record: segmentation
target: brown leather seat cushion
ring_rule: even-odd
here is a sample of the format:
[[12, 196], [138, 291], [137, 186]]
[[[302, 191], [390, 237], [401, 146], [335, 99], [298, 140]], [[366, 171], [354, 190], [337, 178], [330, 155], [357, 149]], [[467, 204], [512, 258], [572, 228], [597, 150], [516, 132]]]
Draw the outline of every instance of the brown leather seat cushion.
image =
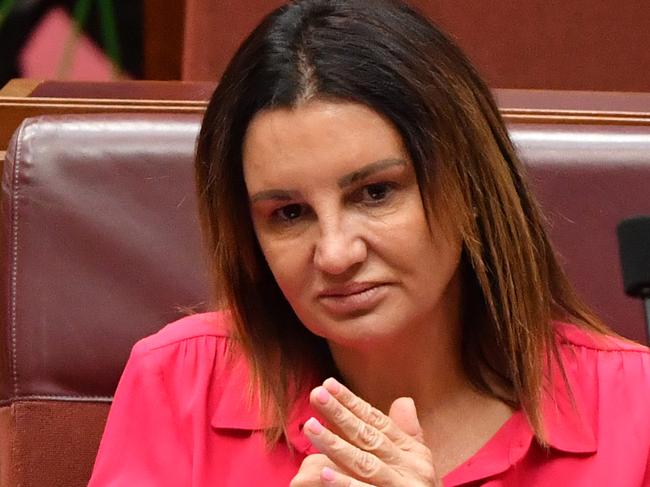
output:
[[110, 405], [106, 403], [59, 401], [18, 401], [8, 406], [0, 407], [0, 486], [5, 487], [27, 486], [32, 487], [61, 486], [70, 487], [85, 486], [88, 482]]

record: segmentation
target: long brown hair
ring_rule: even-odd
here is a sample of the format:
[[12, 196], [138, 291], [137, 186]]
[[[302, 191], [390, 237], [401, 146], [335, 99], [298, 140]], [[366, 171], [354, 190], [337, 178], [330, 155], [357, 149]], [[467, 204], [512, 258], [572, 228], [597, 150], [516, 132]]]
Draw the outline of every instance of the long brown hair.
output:
[[569, 320], [593, 330], [605, 330], [574, 294], [555, 256], [544, 229], [543, 219], [523, 177], [521, 165], [490, 92], [465, 56], [442, 32], [406, 5], [393, 0], [296, 0], [269, 15], [244, 42], [228, 66], [207, 108], [197, 146], [196, 173], [202, 219], [218, 295], [232, 312], [238, 342], [251, 363], [254, 386], [260, 389], [263, 410], [281, 426], [269, 432], [269, 440], [279, 440], [287, 420], [287, 412], [305, 380], [333, 373], [334, 367], [325, 342], [302, 326], [276, 284], [260, 250], [252, 226], [242, 167], [242, 144], [249, 123], [260, 110], [296, 106], [318, 97], [364, 104], [389, 119], [400, 133], [414, 165], [425, 210], [429, 218], [439, 211], [453, 216], [463, 239], [462, 269], [464, 293], [462, 343], [463, 366], [474, 385], [480, 390], [525, 411], [540, 441], [544, 443], [540, 403], [546, 362], [558, 359], [553, 337], [553, 319]]

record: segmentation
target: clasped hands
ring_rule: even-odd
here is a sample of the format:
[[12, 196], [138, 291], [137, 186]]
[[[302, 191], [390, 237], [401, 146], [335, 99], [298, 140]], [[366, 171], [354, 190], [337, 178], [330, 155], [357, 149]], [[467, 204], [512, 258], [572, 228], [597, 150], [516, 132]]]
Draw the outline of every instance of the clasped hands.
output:
[[311, 418], [305, 423], [303, 431], [319, 453], [310, 455], [304, 459], [298, 472], [291, 482], [290, 487], [332, 486], [337, 487], [441, 487], [442, 483], [437, 478], [433, 464], [431, 452], [424, 442], [422, 430], [418, 421], [414, 402], [409, 398], [400, 398], [394, 401], [387, 416], [357, 396], [333, 378], [328, 378], [322, 385], [312, 390], [310, 400], [312, 407], [322, 415], [330, 428], [324, 426], [315, 418]]

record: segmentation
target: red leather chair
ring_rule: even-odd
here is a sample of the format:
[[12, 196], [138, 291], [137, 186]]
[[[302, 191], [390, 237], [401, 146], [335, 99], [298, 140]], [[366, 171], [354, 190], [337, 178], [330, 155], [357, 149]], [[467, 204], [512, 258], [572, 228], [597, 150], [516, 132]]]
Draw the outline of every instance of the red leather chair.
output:
[[206, 306], [207, 277], [201, 256], [192, 174], [192, 154], [200, 120], [197, 116], [120, 115], [43, 117], [26, 120], [16, 133], [8, 152], [3, 182], [4, 238], [3, 258], [5, 267], [0, 375], [0, 486], [81, 486], [87, 483], [114, 390], [133, 342], [186, 313], [189, 308], [200, 309]]
[[[201, 254], [191, 167], [194, 144], [200, 121], [196, 116], [116, 114], [112, 115], [76, 115], [27, 119], [15, 134], [5, 162], [2, 199], [4, 239], [2, 254], [4, 267], [3, 314], [0, 348], [0, 486], [82, 486], [87, 482], [112, 395], [133, 342], [191, 309], [209, 307], [205, 266]], [[529, 169], [533, 185], [550, 220], [551, 233], [571, 277], [581, 294], [622, 334], [640, 340], [645, 338], [641, 304], [623, 296], [614, 228], [620, 218], [650, 211], [650, 115], [626, 125], [615, 122], [568, 124], [566, 119], [551, 123], [525, 124], [512, 117], [511, 132]]]
[[511, 127], [511, 134], [528, 168], [529, 177], [549, 224], [548, 230], [563, 265], [577, 291], [608, 325], [621, 334], [644, 343], [646, 339], [642, 301], [624, 296], [615, 227], [623, 218], [650, 213], [650, 125], [638, 125], [516, 124]]

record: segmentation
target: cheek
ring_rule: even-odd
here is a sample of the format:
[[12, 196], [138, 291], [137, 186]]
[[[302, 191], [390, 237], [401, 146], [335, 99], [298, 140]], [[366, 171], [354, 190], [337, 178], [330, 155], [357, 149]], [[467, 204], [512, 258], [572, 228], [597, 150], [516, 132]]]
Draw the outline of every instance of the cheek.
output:
[[277, 283], [287, 299], [292, 302], [298, 293], [299, 290], [304, 288], [303, 279], [307, 275], [305, 266], [306, 266], [305, 246], [298, 245], [287, 241], [277, 241], [270, 239], [258, 238], [261, 249], [269, 267]]
[[449, 287], [457, 273], [458, 268], [460, 264], [462, 245], [461, 247], [460, 240], [456, 241], [444, 238], [434, 238], [427, 249], [422, 250], [429, 255], [428, 259], [423, 255], [421, 261], [420, 273], [418, 277], [419, 289], [423, 294], [422, 299], [428, 299], [433, 300], [433, 304], [437, 305], [439, 300], [445, 296]]
[[461, 240], [459, 235], [447, 235], [442, 226], [433, 220], [429, 229], [423, 210], [410, 212], [408, 217], [386, 229], [385, 235], [390, 237], [379, 239], [377, 243], [378, 248], [382, 248], [387, 255], [391, 255], [391, 261], [404, 273], [403, 277], [420, 291], [426, 294], [428, 289], [444, 287], [456, 270], [460, 261], [461, 249]]
[[373, 222], [372, 229], [368, 234], [373, 237], [369, 245], [381, 255], [393, 261], [407, 267], [419, 266], [418, 260], [428, 261], [433, 258], [432, 251], [437, 253], [434, 244], [418, 197], [413, 197], [413, 202], [389, 218]]

